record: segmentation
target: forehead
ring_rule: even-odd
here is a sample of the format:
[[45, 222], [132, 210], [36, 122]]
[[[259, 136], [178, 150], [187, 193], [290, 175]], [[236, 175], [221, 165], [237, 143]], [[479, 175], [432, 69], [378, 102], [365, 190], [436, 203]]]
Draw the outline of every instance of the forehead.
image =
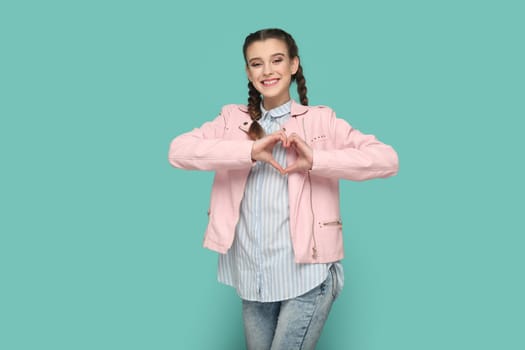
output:
[[271, 38], [266, 40], [258, 41], [254, 42], [248, 46], [246, 53], [246, 57], [248, 61], [255, 58], [266, 58], [270, 57], [275, 54], [279, 53], [287, 55], [288, 53], [287, 46], [283, 41], [278, 39]]

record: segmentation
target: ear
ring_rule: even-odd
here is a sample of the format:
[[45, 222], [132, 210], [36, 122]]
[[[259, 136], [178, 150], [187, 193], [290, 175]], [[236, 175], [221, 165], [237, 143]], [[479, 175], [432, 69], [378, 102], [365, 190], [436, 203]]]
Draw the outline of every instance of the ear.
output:
[[293, 58], [291, 62], [291, 69], [292, 75], [296, 74], [296, 73], [298, 69], [300, 64], [300, 60], [298, 56], [297, 56]]

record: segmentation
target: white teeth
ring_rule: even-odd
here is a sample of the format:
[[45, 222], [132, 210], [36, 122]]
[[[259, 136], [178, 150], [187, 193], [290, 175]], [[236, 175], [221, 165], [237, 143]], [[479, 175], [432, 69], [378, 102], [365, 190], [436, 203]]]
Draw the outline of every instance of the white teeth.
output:
[[267, 81], [263, 81], [263, 85], [272, 85], [276, 83], [277, 81], [277, 79], [273, 80]]

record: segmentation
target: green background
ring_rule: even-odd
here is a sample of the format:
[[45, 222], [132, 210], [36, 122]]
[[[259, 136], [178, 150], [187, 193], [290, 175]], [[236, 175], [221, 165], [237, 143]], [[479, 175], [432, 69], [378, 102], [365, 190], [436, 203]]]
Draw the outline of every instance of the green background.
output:
[[245, 103], [247, 94], [241, 48], [245, 35], [263, 27], [282, 27], [291, 32], [299, 43], [311, 104], [327, 104], [356, 128], [394, 146], [400, 157], [400, 173], [391, 179], [341, 183], [343, 221], [345, 225], [346, 285], [330, 316], [318, 349], [394, 350], [467, 349], [525, 349], [523, 327], [525, 323], [523, 142], [525, 82], [524, 9], [520, 1], [264, 1], [196, 2], [166, 1], [3, 1], [0, 6], [0, 349], [242, 349], [244, 345], [239, 301], [233, 289], [216, 282], [216, 254], [201, 248], [213, 173], [174, 170], [166, 161], [170, 139], [215, 117], [224, 103]]

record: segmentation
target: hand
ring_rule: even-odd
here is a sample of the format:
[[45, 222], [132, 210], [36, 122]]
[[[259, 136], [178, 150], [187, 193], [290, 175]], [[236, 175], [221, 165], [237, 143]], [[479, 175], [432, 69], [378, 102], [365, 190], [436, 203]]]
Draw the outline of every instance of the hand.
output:
[[313, 152], [311, 148], [300, 136], [294, 133], [287, 137], [283, 145], [286, 148], [292, 147], [297, 155], [297, 161], [290, 165], [285, 169], [284, 168], [284, 173], [288, 174], [294, 172], [302, 172], [307, 171], [311, 169], [313, 164]]
[[255, 141], [252, 147], [251, 156], [252, 160], [261, 161], [267, 162], [280, 172], [282, 175], [286, 172], [277, 161], [273, 157], [272, 150], [273, 152], [274, 145], [281, 141], [284, 146], [287, 139], [286, 133], [282, 130], [273, 133]]

